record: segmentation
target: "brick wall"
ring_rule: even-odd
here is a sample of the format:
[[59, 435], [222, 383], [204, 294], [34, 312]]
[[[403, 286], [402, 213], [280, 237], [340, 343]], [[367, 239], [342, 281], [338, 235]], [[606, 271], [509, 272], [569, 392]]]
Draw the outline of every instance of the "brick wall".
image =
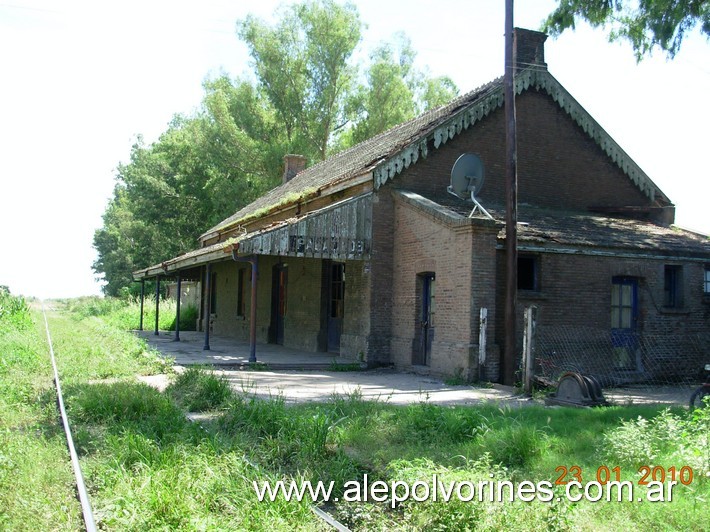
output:
[[[326, 295], [322, 291], [324, 261], [319, 259], [261, 256], [259, 262], [257, 293], [257, 342], [268, 343], [272, 316], [272, 269], [279, 264], [286, 264], [288, 273], [287, 288], [287, 309], [284, 321], [284, 345], [296, 349], [316, 352], [325, 350], [327, 346], [327, 334], [325, 316]], [[251, 302], [251, 264], [227, 261], [213, 264], [212, 270], [216, 275], [216, 312], [212, 317], [212, 330], [214, 334], [248, 340]], [[369, 264], [363, 261], [347, 261], [346, 266], [345, 311], [341, 343], [341, 357], [350, 360], [364, 359], [368, 348], [370, 299], [369, 282]], [[244, 317], [237, 315], [238, 272], [244, 268]]]
[[345, 268], [345, 288], [344, 317], [340, 348], [340, 357], [347, 360], [358, 361], [365, 361], [369, 348], [370, 324], [370, 297], [371, 265], [369, 261], [347, 261]]
[[390, 344], [392, 309], [392, 303], [391, 292], [393, 284], [393, 274], [392, 270], [394, 245], [393, 237], [394, 231], [394, 208], [393, 199], [387, 188], [373, 194], [372, 207], [372, 249], [371, 254], [369, 291], [370, 329], [367, 344], [366, 362], [370, 365], [386, 364], [391, 363], [390, 350]]
[[[489, 317], [495, 317], [495, 301], [493, 289], [495, 276], [495, 252], [491, 252], [491, 243], [495, 246], [496, 227], [477, 227], [473, 224], [455, 228], [400, 200], [395, 200], [393, 273], [391, 290], [392, 304], [392, 327], [390, 344], [391, 360], [397, 367], [427, 371], [442, 375], [460, 375], [466, 378], [476, 378], [478, 374], [478, 353], [479, 311], [482, 306], [489, 308]], [[433, 337], [428, 368], [423, 368], [413, 363], [413, 356], [420, 346], [421, 278], [422, 273], [435, 273], [435, 307]], [[489, 321], [489, 374], [497, 374], [497, 348], [493, 342], [493, 321]]]
[[[456, 273], [464, 287], [458, 287], [468, 305], [452, 301], [453, 307], [440, 309], [446, 316], [446, 324], [442, 330], [436, 330], [434, 343], [441, 354], [432, 358], [432, 371], [450, 374], [460, 367], [472, 375], [478, 371], [469, 361], [477, 359], [479, 308], [489, 308], [489, 365], [486, 378], [497, 381], [499, 356], [498, 344], [502, 345], [501, 327], [503, 303], [502, 297], [504, 264], [496, 267], [495, 230], [467, 236], [466, 251], [456, 244], [456, 236], [449, 230], [428, 219], [404, 213], [403, 206], [398, 207], [394, 226], [389, 210], [389, 200], [380, 192], [380, 201], [375, 206], [373, 272], [379, 272], [373, 279], [373, 344], [379, 347], [382, 361], [386, 358], [378, 335], [387, 334], [390, 314], [392, 318], [391, 361], [400, 366], [410, 366], [416, 305], [415, 291], [417, 257], [427, 257], [435, 261], [440, 295], [448, 289], [438, 281], [445, 278], [451, 264], [465, 257], [465, 264], [459, 262]], [[608, 157], [547, 95], [528, 90], [517, 99], [518, 137], [519, 202], [558, 208], [586, 210], [588, 206], [648, 205], [650, 201]], [[482, 121], [411, 166], [391, 182], [391, 186], [419, 193], [426, 197], [435, 198], [445, 195], [453, 164], [462, 153], [477, 153], [486, 165], [486, 180], [478, 199], [485, 205], [503, 206], [505, 185], [504, 112], [500, 108]], [[384, 296], [389, 285], [396, 291], [391, 310]], [[390, 260], [392, 275], [386, 268]], [[395, 241], [389, 239], [394, 229]], [[395, 256], [389, 254], [391, 244]]]
[[319, 351], [318, 338], [321, 327], [321, 283], [322, 261], [315, 259], [287, 257], [283, 259], [283, 263], [288, 265], [287, 298], [287, 309], [284, 321], [284, 345], [292, 348], [313, 351]]
[[[500, 350], [499, 346], [503, 344], [497, 340], [495, 333], [496, 318], [500, 314], [502, 315], [504, 307], [498, 305], [495, 292], [497, 273], [497, 255], [495, 247], [497, 238], [498, 227], [485, 230], [478, 230], [473, 235], [471, 262], [472, 266], [472, 279], [471, 292], [473, 311], [471, 315], [470, 326], [474, 336], [475, 348], [474, 358], [478, 360], [478, 338], [480, 330], [480, 308], [488, 309], [486, 364], [481, 379], [494, 382], [499, 381], [500, 358]], [[476, 368], [472, 368], [472, 378], [476, 372]]]
[[216, 303], [216, 312], [212, 314], [212, 334], [221, 335], [239, 338], [248, 338], [248, 323], [245, 327], [244, 319], [237, 316], [237, 304], [238, 268], [250, 266], [238, 264], [233, 261], [212, 263], [211, 270], [215, 275]]
[[[704, 267], [702, 263], [667, 260], [621, 258], [544, 253], [538, 255], [540, 291], [518, 291], [517, 324], [519, 334], [518, 351], [522, 346], [522, 316], [524, 307], [535, 304], [539, 309], [537, 321], [541, 327], [555, 327], [562, 326], [611, 330], [610, 310], [612, 278], [616, 276], [631, 277], [638, 280], [638, 331], [643, 334], [674, 336], [679, 339], [686, 335], [710, 332], [710, 303], [702, 295], [702, 281]], [[665, 264], [682, 265], [684, 305], [679, 309], [664, 308], [664, 268]], [[498, 259], [498, 304], [502, 309], [504, 294], [505, 253], [499, 250]], [[502, 342], [503, 336], [503, 317], [501, 312], [496, 319], [495, 335]]]
[[[518, 151], [518, 202], [574, 210], [585, 210], [589, 206], [648, 206], [650, 201], [569, 116], [545, 94], [530, 89], [516, 99]], [[502, 107], [438, 149], [429, 151], [429, 155], [394, 179], [394, 186], [418, 192], [431, 198], [444, 194], [449, 183], [451, 168], [458, 157], [464, 153], [474, 153], [480, 156], [485, 166], [485, 181], [479, 199], [483, 205], [504, 204], [505, 149], [504, 112]]]

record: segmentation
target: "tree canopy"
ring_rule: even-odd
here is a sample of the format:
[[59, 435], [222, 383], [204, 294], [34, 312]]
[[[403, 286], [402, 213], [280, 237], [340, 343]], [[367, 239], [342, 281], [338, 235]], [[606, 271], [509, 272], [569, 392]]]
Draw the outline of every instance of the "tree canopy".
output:
[[414, 63], [417, 54], [412, 48], [410, 40], [404, 34], [398, 34], [394, 43], [385, 43], [376, 48], [369, 58], [371, 62], [365, 74], [365, 83], [358, 86], [353, 93], [350, 102], [350, 111], [353, 117], [353, 126], [346, 136], [344, 144], [350, 145], [363, 141], [389, 129], [398, 124], [411, 119], [421, 113], [430, 109], [447, 103], [457, 95], [458, 91], [452, 80], [447, 77], [433, 78], [415, 68]]
[[706, 37], [710, 37], [710, 0], [559, 0], [559, 5], [546, 19], [543, 29], [553, 35], [558, 35], [570, 28], [574, 29], [577, 18], [585, 20], [594, 27], [610, 27], [610, 40], [624, 39], [630, 42], [639, 61], [657, 46], [667, 53], [671, 59], [679, 51], [684, 38], [689, 31], [699, 24], [700, 30]]
[[103, 226], [94, 233], [94, 246], [99, 255], [92, 268], [105, 280], [104, 293], [115, 296], [132, 282], [132, 271], [146, 267], [194, 248], [201, 233], [237, 211], [280, 182], [285, 153], [301, 153], [312, 164], [413, 117], [419, 112], [446, 103], [459, 92], [449, 77], [434, 78], [414, 67], [415, 54], [405, 36], [399, 36], [394, 44], [383, 44], [371, 55], [370, 64], [361, 70], [351, 59], [360, 41], [362, 22], [353, 4], [340, 5], [331, 0], [311, 0], [281, 9], [277, 22], [273, 26], [251, 16], [237, 23], [237, 35], [245, 42], [251, 54], [253, 77], [232, 79], [226, 75], [205, 81], [202, 105], [192, 116], [177, 116], [157, 141], [147, 146], [140, 138], [132, 148], [130, 162], [118, 166], [114, 193], [103, 216]]

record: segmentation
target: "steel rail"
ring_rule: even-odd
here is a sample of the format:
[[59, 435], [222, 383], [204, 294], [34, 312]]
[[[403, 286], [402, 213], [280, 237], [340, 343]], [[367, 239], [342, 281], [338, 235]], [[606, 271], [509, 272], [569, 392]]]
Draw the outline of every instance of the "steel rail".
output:
[[84, 482], [83, 476], [74, 444], [62, 394], [60, 381], [45, 309], [44, 304], [42, 300], [42, 310], [52, 366], [54, 374], [54, 378], [57, 396], [57, 400], [69, 450], [73, 469], [76, 480], [77, 491], [82, 510], [85, 527], [87, 532], [96, 532], [95, 520]]

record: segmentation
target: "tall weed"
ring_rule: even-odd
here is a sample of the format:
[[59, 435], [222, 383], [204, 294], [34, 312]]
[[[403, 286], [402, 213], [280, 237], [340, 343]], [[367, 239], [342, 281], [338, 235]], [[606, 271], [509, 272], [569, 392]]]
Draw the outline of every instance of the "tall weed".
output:
[[8, 288], [4, 286], [0, 286], [0, 332], [4, 329], [8, 329], [23, 330], [28, 328], [32, 322], [28, 305], [23, 297], [19, 296], [13, 296], [10, 292]]
[[225, 378], [197, 366], [191, 366], [177, 376], [173, 382], [167, 387], [166, 392], [171, 397], [184, 409], [194, 412], [218, 409], [227, 403], [232, 396], [232, 392], [229, 383]]
[[[123, 298], [90, 296], [67, 300], [66, 307], [77, 319], [83, 319], [91, 317], [101, 317], [106, 323], [123, 330], [137, 330], [140, 325], [140, 299], [132, 297]], [[158, 326], [160, 330], [175, 330], [176, 314], [176, 301], [172, 299], [161, 299], [158, 311]], [[184, 331], [195, 330], [198, 310], [194, 305], [181, 305], [180, 329]], [[156, 312], [155, 296], [148, 296], [144, 298], [143, 313], [143, 328], [154, 328]]]
[[710, 408], [695, 409], [692, 413], [676, 414], [667, 409], [651, 419], [640, 416], [632, 420], [622, 421], [620, 426], [606, 432], [603, 437], [602, 452], [610, 459], [622, 465], [627, 465], [634, 468], [662, 463], [681, 464], [693, 467], [696, 472], [703, 475], [710, 470]]

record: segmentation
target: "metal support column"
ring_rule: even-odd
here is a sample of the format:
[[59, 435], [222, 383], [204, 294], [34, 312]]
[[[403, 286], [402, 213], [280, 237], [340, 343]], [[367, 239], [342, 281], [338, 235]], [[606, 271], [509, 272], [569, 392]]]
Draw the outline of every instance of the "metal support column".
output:
[[211, 283], [211, 264], [208, 263], [205, 268], [204, 297], [205, 301], [203, 306], [204, 310], [204, 343], [203, 350], [210, 350], [210, 328], [211, 294], [212, 290]]
[[232, 250], [232, 259], [236, 262], [248, 262], [251, 266], [251, 291], [250, 314], [250, 350], [249, 363], [257, 363], [256, 352], [256, 328], [257, 306], [257, 289], [258, 267], [258, 257], [255, 255], [248, 258], [239, 258], [237, 255], [236, 250]]
[[156, 336], [159, 335], [159, 311], [160, 289], [160, 278], [159, 274], [156, 278], [155, 305], [156, 303], [155, 322], [155, 331], [154, 333]]
[[487, 330], [488, 308], [480, 308], [479, 327], [479, 355], [478, 378], [479, 382], [483, 381], [486, 371], [487, 345]]
[[140, 303], [140, 309], [139, 330], [143, 332], [144, 310], [145, 285], [145, 280], [141, 279]]
[[177, 273], [177, 286], [176, 307], [175, 330], [175, 334], [174, 341], [180, 341], [180, 320], [181, 298], [181, 274], [179, 270]]
[[255, 255], [251, 261], [251, 303], [250, 312], [250, 351], [249, 362], [254, 363], [257, 361], [256, 356], [256, 327], [257, 305], [257, 279], [258, 273], [257, 258]]

